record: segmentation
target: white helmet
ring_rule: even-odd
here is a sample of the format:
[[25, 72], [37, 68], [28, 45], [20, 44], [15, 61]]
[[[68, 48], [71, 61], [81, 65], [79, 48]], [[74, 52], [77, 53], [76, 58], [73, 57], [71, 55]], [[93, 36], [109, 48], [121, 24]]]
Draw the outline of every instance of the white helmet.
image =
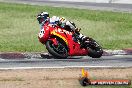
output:
[[39, 23], [40, 24], [45, 21], [47, 21], [49, 17], [49, 13], [47, 12], [42, 12], [37, 15], [37, 19]]

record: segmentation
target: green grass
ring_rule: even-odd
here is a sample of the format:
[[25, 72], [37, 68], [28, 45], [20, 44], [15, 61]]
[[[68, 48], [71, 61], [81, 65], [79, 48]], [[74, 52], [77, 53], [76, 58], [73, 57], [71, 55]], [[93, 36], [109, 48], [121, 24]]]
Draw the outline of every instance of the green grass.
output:
[[45, 47], [41, 44], [39, 42], [37, 36], [40, 27], [36, 19], [36, 16], [39, 12], [44, 11], [48, 11], [50, 14], [50, 16], [56, 15], [58, 16], [62, 16], [70, 20], [74, 21], [77, 25], [78, 27], [82, 28], [82, 32], [83, 34], [91, 37], [98, 41], [102, 46], [103, 48], [108, 49], [117, 49], [128, 48], [132, 47], [132, 14], [128, 13], [111, 12], [105, 11], [98, 11], [75, 9], [66, 8], [62, 8], [43, 6], [36, 6], [28, 5], [16, 4], [0, 3], [0, 51], [3, 52], [8, 51], [12, 52], [16, 51], [21, 52], [26, 52], [24, 51], [30, 52], [45, 51]]

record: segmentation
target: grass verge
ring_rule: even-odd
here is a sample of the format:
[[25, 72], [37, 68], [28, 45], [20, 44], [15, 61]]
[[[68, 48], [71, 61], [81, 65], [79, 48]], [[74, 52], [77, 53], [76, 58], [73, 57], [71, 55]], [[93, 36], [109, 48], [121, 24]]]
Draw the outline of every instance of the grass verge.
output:
[[14, 4], [4, 3], [0, 2], [0, 51], [2, 52], [6, 51], [13, 52], [17, 51], [20, 52], [33, 52], [46, 51], [44, 46], [43, 45], [39, 43], [37, 36], [39, 29], [40, 28], [36, 19], [36, 16], [39, 12], [44, 11], [48, 11], [50, 14], [50, 16], [56, 15], [65, 17], [70, 20], [74, 21], [77, 25], [78, 27], [82, 28], [82, 32], [83, 34], [91, 37], [98, 41], [102, 46], [103, 48], [108, 49], [117, 49], [128, 48], [132, 47], [132, 14], [130, 13], [111, 12], [105, 11], [99, 11], [85, 10], [65, 8], [52, 7], [44, 6], [34, 6], [30, 5]]

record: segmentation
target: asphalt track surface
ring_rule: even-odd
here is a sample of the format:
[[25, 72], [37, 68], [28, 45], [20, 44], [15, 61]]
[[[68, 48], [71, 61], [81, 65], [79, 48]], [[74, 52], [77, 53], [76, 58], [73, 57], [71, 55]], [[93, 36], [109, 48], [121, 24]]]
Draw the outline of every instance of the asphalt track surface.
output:
[[33, 58], [27, 59], [29, 58], [21, 59], [0, 59], [0, 69], [26, 69], [31, 68], [29, 69], [34, 68], [58, 68], [75, 67], [93, 67], [91, 68], [96, 67], [102, 68], [103, 67], [105, 68], [106, 67], [110, 68], [108, 67], [132, 67], [132, 55], [126, 55], [120, 56], [122, 55], [118, 56], [120, 55], [116, 56], [103, 56], [100, 58], [91, 58], [87, 56], [72, 57], [67, 59], [62, 59], [46, 58]]
[[38, 5], [46, 5], [56, 7], [60, 7], [75, 8], [85, 9], [100, 10], [115, 11], [132, 12], [132, 4], [125, 4], [111, 3], [97, 3], [83, 2], [73, 2], [69, 1], [71, 2], [66, 1], [62, 1], [50, 0], [1, 0], [4, 1], [19, 3], [27, 4]]
[[[27, 59], [29, 58], [21, 59], [1, 59], [0, 57], [0, 69], [14, 69], [37, 68], [57, 68], [74, 67], [132, 67], [132, 55], [124, 55], [122, 56], [104, 56], [100, 58], [91, 58], [87, 56], [79, 57], [75, 57], [67, 59], [59, 59], [49, 58], [51, 59], [43, 58], [35, 58]], [[79, 2], [61, 2], [42, 0], [13, 0], [9, 2], [24, 3], [24, 4], [41, 5], [48, 5], [56, 7], [66, 7], [71, 8], [71, 7], [83, 9], [103, 10], [118, 11], [132, 12], [132, 5], [128, 4], [119, 4], [101, 3], [97, 3]], [[9, 0], [4, 0], [7, 1]]]

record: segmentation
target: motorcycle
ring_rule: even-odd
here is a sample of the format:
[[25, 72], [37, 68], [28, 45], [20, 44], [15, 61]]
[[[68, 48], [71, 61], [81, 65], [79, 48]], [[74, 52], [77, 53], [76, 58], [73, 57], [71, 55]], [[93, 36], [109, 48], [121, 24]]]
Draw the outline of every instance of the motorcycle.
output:
[[87, 55], [93, 58], [100, 58], [102, 56], [103, 52], [102, 48], [94, 39], [90, 38], [89, 39], [89, 43], [87, 43], [87, 42], [83, 44], [77, 40], [75, 36], [72, 36], [76, 33], [71, 32], [59, 27], [60, 26], [54, 26], [50, 24], [46, 23], [40, 31], [39, 35], [38, 36], [39, 41], [46, 46], [46, 48], [50, 54], [54, 56], [56, 58], [67, 58], [69, 56], [85, 56]]

